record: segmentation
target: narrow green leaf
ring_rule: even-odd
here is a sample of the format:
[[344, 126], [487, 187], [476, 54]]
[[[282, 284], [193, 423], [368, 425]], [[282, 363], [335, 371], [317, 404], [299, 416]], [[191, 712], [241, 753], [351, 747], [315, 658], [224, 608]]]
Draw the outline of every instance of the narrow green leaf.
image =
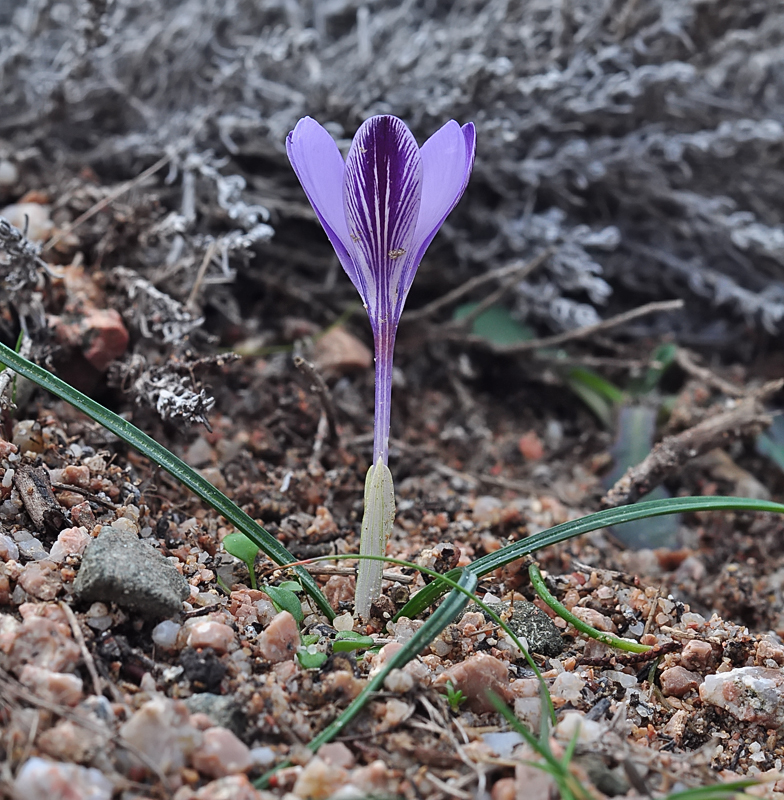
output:
[[[279, 565], [284, 566], [297, 560], [280, 542], [209, 482], [180, 459], [132, 424], [102, 406], [39, 366], [19, 355], [0, 342], [0, 362], [73, 406], [111, 432], [166, 471], [224, 517], [256, 544], [273, 561]], [[300, 567], [295, 567], [303, 586], [322, 612], [330, 620], [334, 619], [335, 614], [312, 576]]]
[[[481, 557], [466, 568], [480, 577], [540, 549], [568, 540], [582, 534], [603, 528], [645, 518], [671, 514], [705, 511], [730, 511], [784, 513], [784, 505], [768, 501], [737, 497], [679, 497], [660, 500], [645, 501], [633, 505], [604, 510], [558, 525]], [[435, 580], [416, 593], [396, 615], [395, 620], [403, 616], [414, 618], [431, 605], [447, 590], [443, 581]], [[445, 573], [447, 577], [457, 580], [461, 574], [460, 568]]]

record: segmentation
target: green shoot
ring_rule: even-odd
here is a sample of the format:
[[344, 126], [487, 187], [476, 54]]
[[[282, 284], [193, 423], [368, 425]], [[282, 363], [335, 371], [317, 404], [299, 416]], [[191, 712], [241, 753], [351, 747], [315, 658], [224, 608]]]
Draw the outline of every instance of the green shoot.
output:
[[461, 690], [455, 688], [451, 681], [448, 681], [445, 686], [446, 692], [446, 698], [452, 711], [457, 711], [462, 703], [467, 699]]
[[332, 643], [333, 652], [351, 652], [362, 649], [366, 649], [374, 646], [375, 642], [372, 637], [360, 634], [353, 631], [339, 631]]
[[249, 571], [250, 583], [252, 589], [257, 589], [257, 583], [255, 569], [255, 563], [256, 557], [259, 551], [259, 547], [246, 536], [241, 533], [231, 533], [224, 538], [222, 544], [227, 552], [245, 563]]

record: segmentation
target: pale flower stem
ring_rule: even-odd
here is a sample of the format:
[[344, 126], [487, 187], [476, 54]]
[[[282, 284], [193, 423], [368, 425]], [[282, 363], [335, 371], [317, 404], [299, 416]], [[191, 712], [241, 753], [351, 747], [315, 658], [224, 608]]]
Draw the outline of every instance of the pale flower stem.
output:
[[375, 365], [375, 399], [373, 464], [377, 464], [379, 457], [384, 465], [388, 465], [388, 448], [389, 444], [393, 357], [396, 329], [396, 325], [383, 321], [374, 331]]

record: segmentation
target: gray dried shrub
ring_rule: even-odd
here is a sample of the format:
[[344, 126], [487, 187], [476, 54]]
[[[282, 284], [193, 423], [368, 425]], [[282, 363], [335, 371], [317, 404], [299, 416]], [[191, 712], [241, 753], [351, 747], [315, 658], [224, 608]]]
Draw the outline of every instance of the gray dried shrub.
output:
[[[199, 165], [209, 147], [216, 156], [250, 156], [274, 166], [248, 190], [237, 182], [231, 186], [237, 230], [250, 237], [271, 235], [257, 206], [275, 206], [279, 220], [302, 214], [291, 200], [300, 198], [285, 164], [282, 140], [300, 116], [310, 114], [346, 138], [367, 115], [389, 111], [407, 119], [421, 139], [450, 117], [477, 122], [479, 147], [477, 167], [468, 195], [429, 259], [451, 267], [419, 282], [434, 291], [483, 270], [554, 247], [554, 255], [518, 291], [518, 309], [556, 329], [572, 327], [630, 303], [676, 296], [686, 298], [687, 310], [674, 321], [681, 337], [729, 343], [748, 324], [775, 334], [784, 328], [784, 169], [784, 72], [780, 68], [784, 7], [764, 0], [664, 0], [554, 3], [550, 0], [416, 0], [179, 0], [117, 0], [112, 4], [27, 1], [0, 12], [0, 62], [6, 110], [0, 133], [22, 146], [31, 134], [55, 142], [71, 163], [111, 164], [132, 174], [140, 158], [150, 160], [198, 129], [174, 161], [179, 175], [231, 182], [232, 168]], [[181, 242], [172, 233], [165, 245], [200, 257], [185, 177]], [[228, 256], [217, 259], [210, 274], [219, 281]]]

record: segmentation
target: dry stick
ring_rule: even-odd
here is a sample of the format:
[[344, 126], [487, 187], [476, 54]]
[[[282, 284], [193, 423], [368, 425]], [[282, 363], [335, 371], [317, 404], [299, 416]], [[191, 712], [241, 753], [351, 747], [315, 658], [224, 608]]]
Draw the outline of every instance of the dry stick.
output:
[[602, 507], [610, 508], [632, 503], [661, 483], [666, 477], [691, 459], [738, 438], [756, 435], [771, 424], [773, 418], [763, 410], [762, 401], [784, 386], [784, 379], [766, 384], [731, 410], [713, 416], [678, 434], [664, 437], [640, 464], [629, 469], [606, 494], [602, 501]]
[[68, 619], [74, 639], [77, 643], [80, 649], [84, 662], [93, 684], [93, 690], [95, 695], [100, 696], [103, 692], [101, 681], [96, 668], [92, 655], [87, 647], [85, 639], [76, 617], [69, 605], [63, 600], [58, 603]]
[[194, 308], [198, 293], [209, 265], [217, 250], [218, 246], [216, 242], [212, 241], [207, 247], [188, 298], [185, 304], [187, 308]]
[[457, 328], [467, 329], [483, 313], [497, 302], [514, 283], [522, 280], [543, 263], [552, 253], [554, 249], [548, 249], [528, 263], [520, 267], [521, 275], [516, 272], [502, 281], [500, 286], [476, 305], [472, 310], [459, 320], [449, 323]]
[[[304, 567], [311, 575], [325, 575], [352, 576], [356, 575], [356, 567], [324, 566], [306, 566]], [[382, 574], [383, 579], [402, 584], [411, 584], [415, 580], [414, 576], [385, 571]]]
[[172, 159], [174, 152], [165, 155], [137, 176], [120, 185], [82, 214], [75, 220], [48, 240], [43, 247], [44, 252], [48, 251], [82, 224], [115, 201], [116, 199], [142, 182], [165, 166]]
[[523, 280], [532, 272], [553, 252], [552, 248], [539, 255], [529, 262], [516, 262], [470, 279], [458, 287], [421, 308], [406, 312], [405, 317], [406, 322], [420, 320], [426, 318], [488, 282], [504, 278], [511, 275], [515, 275], [517, 280]]
[[747, 394], [743, 389], [727, 381], [708, 369], [700, 366], [693, 360], [692, 355], [689, 351], [683, 348], [678, 348], [675, 357], [676, 362], [686, 373], [725, 394], [732, 397], [743, 397]]
[[513, 354], [551, 347], [575, 340], [587, 338], [597, 333], [625, 324], [634, 320], [654, 313], [678, 310], [684, 306], [684, 302], [679, 300], [652, 302], [632, 310], [622, 313], [598, 323], [552, 336], [539, 339], [524, 341], [506, 345], [496, 345], [482, 337], [476, 336], [456, 335], [452, 332], [447, 333], [444, 338], [455, 341], [479, 345], [499, 354]]
[[334, 442], [338, 440], [338, 435], [335, 410], [329, 390], [323, 378], [314, 365], [306, 360], [302, 356], [296, 355], [293, 358], [293, 362], [296, 368], [311, 381], [311, 389], [317, 393], [327, 418], [329, 429], [329, 435], [330, 441]]

